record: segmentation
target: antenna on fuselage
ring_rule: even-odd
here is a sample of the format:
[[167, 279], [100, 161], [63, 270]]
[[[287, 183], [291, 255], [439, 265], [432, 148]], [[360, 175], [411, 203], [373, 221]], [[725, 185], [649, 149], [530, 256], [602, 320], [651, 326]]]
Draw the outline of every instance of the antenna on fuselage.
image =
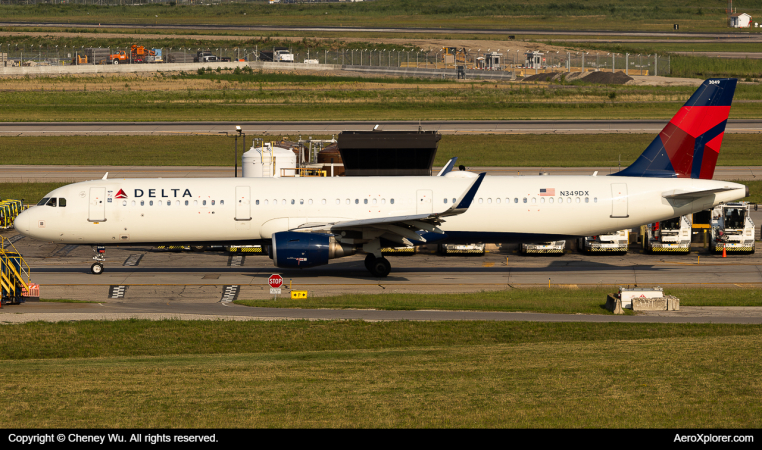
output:
[[106, 180], [108, 175], [108, 172], [106, 172], [102, 179], [102, 180]]

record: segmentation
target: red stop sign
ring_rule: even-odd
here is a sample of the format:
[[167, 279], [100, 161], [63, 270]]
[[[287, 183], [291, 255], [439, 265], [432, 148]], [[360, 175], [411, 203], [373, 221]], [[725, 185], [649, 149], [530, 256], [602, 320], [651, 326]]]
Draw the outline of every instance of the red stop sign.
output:
[[271, 275], [268, 280], [270, 287], [275, 288], [279, 288], [283, 285], [283, 280], [282, 276], [275, 274], [276, 275]]

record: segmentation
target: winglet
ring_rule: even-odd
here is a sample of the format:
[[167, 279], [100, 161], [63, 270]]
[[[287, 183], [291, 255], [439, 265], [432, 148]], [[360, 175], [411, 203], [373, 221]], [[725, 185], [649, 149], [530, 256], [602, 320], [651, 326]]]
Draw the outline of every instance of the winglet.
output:
[[450, 172], [453, 168], [457, 160], [457, 157], [452, 157], [447, 163], [440, 171], [437, 175], [438, 176], [443, 176]]
[[453, 204], [453, 206], [440, 214], [436, 214], [437, 217], [442, 217], [458, 215], [466, 212], [470, 206], [487, 172], [484, 172], [479, 174], [465, 193], [465, 194], [461, 200], [457, 205]]
[[108, 175], [108, 172], [106, 172], [102, 179], [102, 180], [106, 180]]

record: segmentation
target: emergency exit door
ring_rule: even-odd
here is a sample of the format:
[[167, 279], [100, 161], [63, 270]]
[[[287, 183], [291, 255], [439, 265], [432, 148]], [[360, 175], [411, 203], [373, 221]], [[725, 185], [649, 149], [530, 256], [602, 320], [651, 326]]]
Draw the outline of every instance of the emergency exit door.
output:
[[611, 218], [625, 218], [629, 217], [628, 210], [628, 198], [627, 185], [623, 183], [611, 183], [612, 197], [612, 209]]
[[250, 186], [238, 186], [236, 189], [235, 220], [238, 221], [251, 221]]
[[433, 212], [433, 198], [432, 190], [417, 190], [417, 206], [416, 210], [417, 214], [429, 214]]
[[106, 193], [106, 188], [92, 187], [89, 192], [89, 210], [88, 221], [93, 222], [102, 222], [106, 221], [105, 213]]

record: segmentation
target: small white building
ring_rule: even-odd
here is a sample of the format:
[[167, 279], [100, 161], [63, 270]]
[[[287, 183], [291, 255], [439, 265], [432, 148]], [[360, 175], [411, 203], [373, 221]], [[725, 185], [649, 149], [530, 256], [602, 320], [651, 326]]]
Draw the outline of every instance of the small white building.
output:
[[750, 28], [752, 21], [752, 16], [746, 13], [737, 14], [739, 13], [734, 13], [730, 15], [730, 26], [736, 28]]

